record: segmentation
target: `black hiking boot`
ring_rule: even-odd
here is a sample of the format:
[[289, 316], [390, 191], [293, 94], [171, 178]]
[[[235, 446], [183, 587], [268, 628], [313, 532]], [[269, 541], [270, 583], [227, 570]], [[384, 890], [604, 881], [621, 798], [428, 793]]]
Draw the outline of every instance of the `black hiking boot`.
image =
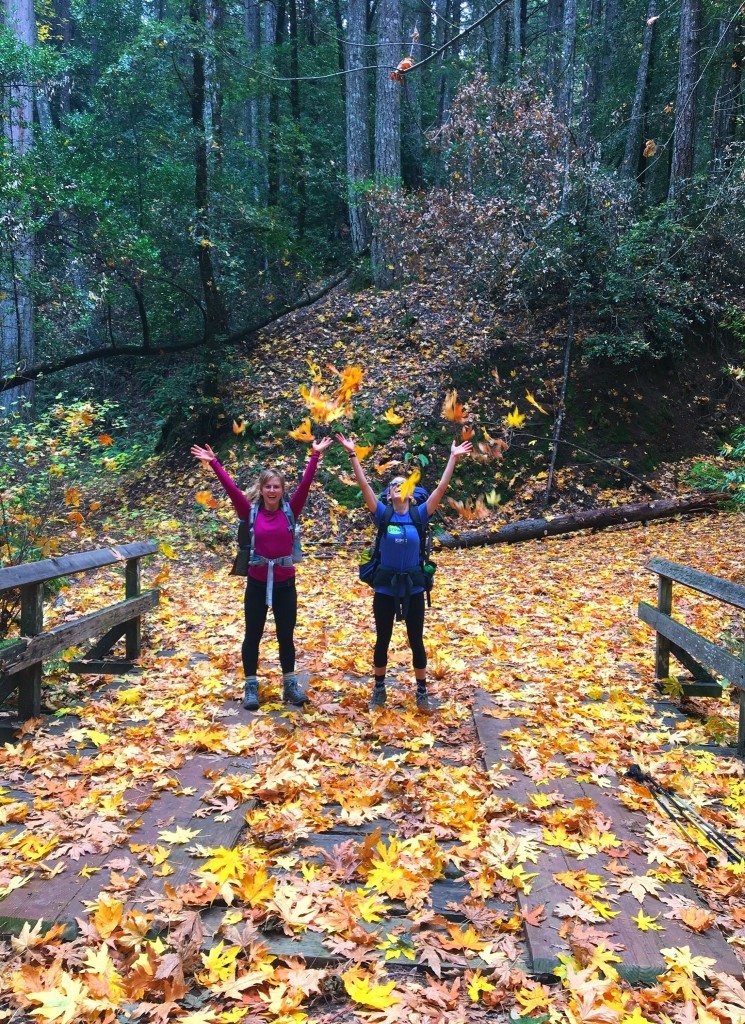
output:
[[283, 701], [290, 704], [301, 707], [308, 702], [308, 698], [304, 692], [295, 674], [289, 673], [283, 677]]
[[254, 711], [259, 709], [260, 704], [258, 694], [258, 682], [255, 676], [245, 681], [244, 695], [242, 707], [246, 710]]
[[374, 686], [370, 701], [370, 708], [385, 706], [387, 696], [385, 683], [376, 683]]

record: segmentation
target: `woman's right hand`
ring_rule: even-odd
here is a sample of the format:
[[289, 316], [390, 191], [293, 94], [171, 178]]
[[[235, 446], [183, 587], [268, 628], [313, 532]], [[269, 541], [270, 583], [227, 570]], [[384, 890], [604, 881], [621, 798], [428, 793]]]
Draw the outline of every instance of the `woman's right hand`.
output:
[[208, 444], [203, 447], [195, 444], [191, 449], [191, 453], [194, 457], [203, 462], [208, 464], [217, 458], [212, 448]]
[[355, 454], [355, 442], [345, 437], [340, 433], [335, 434], [336, 439], [351, 457]]

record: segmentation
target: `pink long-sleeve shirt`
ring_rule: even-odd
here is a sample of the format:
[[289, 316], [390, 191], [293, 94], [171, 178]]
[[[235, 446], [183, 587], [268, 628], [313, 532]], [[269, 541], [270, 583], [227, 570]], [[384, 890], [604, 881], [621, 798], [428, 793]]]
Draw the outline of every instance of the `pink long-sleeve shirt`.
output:
[[[276, 512], [271, 512], [260, 506], [254, 526], [254, 551], [265, 558], [272, 559], [291, 556], [294, 538], [288, 527], [288, 521], [281, 507]], [[216, 458], [210, 463], [240, 519], [249, 519], [251, 503]], [[300, 483], [288, 500], [294, 516], [298, 518], [305, 504], [318, 465], [319, 457], [315, 452], [309, 460]], [[292, 578], [296, 575], [294, 566], [274, 566], [275, 584]], [[261, 582], [266, 582], [269, 568], [265, 565], [257, 564], [250, 567], [248, 576]]]

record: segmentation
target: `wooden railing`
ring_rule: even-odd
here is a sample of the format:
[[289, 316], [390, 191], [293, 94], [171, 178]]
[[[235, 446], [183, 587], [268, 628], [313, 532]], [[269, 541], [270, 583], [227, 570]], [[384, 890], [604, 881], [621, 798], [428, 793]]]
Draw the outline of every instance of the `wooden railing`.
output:
[[657, 681], [670, 677], [669, 663], [671, 654], [692, 674], [694, 682], [681, 686], [685, 696], [722, 696], [723, 687], [711, 673], [717, 673], [738, 690], [739, 710], [737, 754], [745, 757], [745, 661], [672, 619], [673, 583], [678, 583], [688, 588], [715, 598], [745, 611], [745, 587], [701, 571], [660, 558], [654, 558], [647, 567], [658, 575], [658, 600], [656, 608], [644, 602], [639, 603], [638, 616], [656, 631], [656, 649], [655, 672]]
[[[84, 657], [69, 664], [68, 668], [78, 673], [115, 674], [131, 671], [141, 649], [141, 616], [159, 602], [158, 588], [141, 593], [140, 559], [157, 551], [157, 545], [150, 542], [137, 542], [115, 547], [73, 554], [0, 569], [0, 593], [21, 589], [20, 639], [0, 650], [0, 705], [18, 689], [18, 718], [25, 719], [40, 715], [43, 661], [65, 649], [97, 636], [101, 637]], [[101, 610], [92, 612], [44, 631], [43, 600], [43, 584], [51, 580], [113, 564], [124, 561], [125, 599]], [[115, 643], [125, 637], [125, 659], [104, 659]]]

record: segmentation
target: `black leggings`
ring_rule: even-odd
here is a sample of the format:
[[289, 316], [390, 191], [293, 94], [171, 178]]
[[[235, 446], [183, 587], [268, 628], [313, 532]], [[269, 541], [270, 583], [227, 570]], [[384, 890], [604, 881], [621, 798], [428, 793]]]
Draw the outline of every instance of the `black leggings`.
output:
[[[259, 645], [262, 637], [267, 616], [266, 593], [266, 584], [248, 577], [244, 600], [245, 622], [245, 635], [242, 647], [243, 670], [246, 677], [256, 676], [258, 667]], [[283, 673], [293, 672], [295, 667], [294, 631], [297, 618], [297, 593], [294, 579], [273, 583], [273, 611], [281, 665]]]
[[[374, 596], [373, 607], [376, 629], [376, 642], [374, 652], [374, 666], [378, 668], [387, 666], [388, 651], [393, 629], [396, 602], [392, 596], [376, 592]], [[415, 594], [410, 597], [408, 612], [405, 618], [407, 633], [412, 654], [413, 668], [418, 669], [425, 669], [427, 664], [427, 657], [423, 641], [423, 636], [425, 609], [425, 596], [423, 592]]]

